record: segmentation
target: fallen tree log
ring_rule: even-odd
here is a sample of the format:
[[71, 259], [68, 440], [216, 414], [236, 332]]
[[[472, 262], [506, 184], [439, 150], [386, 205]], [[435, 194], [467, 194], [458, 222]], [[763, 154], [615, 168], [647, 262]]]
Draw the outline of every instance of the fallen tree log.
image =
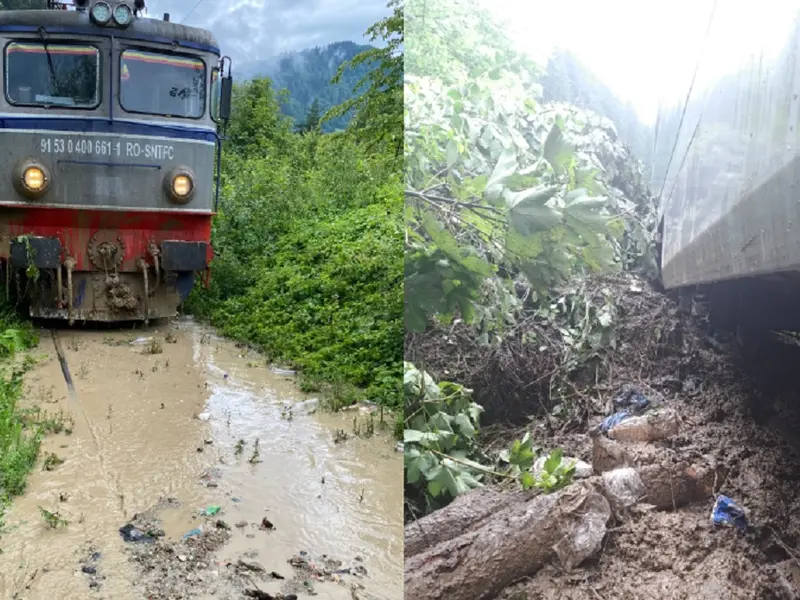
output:
[[[567, 570], [573, 568], [600, 549], [612, 512], [617, 514], [639, 501], [661, 509], [674, 508], [711, 496], [716, 473], [712, 467], [698, 467], [685, 463], [648, 466], [611, 472], [572, 484], [557, 492], [545, 495], [510, 493], [507, 500], [485, 492], [467, 494], [462, 497], [457, 511], [439, 511], [407, 526], [406, 532], [423, 531], [448, 533], [429, 536], [432, 544], [419, 551], [422, 544], [417, 537], [414, 543], [417, 551], [406, 555], [404, 580], [406, 597], [422, 600], [484, 600], [496, 597], [501, 590], [517, 580], [533, 574], [548, 562], [558, 559]], [[487, 507], [483, 502], [494, 497], [497, 504]], [[459, 523], [453, 521], [459, 513], [466, 521]]]
[[453, 502], [436, 512], [436, 519], [424, 518], [410, 523], [405, 527], [404, 540], [404, 553], [407, 558], [437, 544], [453, 539], [467, 529], [473, 529], [487, 518], [507, 506], [520, 503], [534, 496], [534, 491], [505, 492], [496, 488], [486, 487], [476, 489], [468, 494], [457, 497]]

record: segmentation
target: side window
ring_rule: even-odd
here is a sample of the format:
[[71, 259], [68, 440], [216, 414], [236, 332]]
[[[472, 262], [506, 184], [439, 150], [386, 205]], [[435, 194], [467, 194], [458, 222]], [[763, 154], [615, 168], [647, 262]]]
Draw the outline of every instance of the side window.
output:
[[210, 102], [211, 114], [212, 119], [216, 122], [220, 122], [220, 109], [221, 87], [221, 83], [220, 68], [213, 68], [211, 75]]

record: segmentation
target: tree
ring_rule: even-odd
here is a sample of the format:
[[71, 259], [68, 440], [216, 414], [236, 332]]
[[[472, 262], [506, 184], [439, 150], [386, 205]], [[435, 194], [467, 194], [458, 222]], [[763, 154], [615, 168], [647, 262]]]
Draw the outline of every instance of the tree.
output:
[[298, 127], [299, 131], [303, 133], [306, 133], [317, 130], [319, 128], [322, 116], [321, 110], [318, 98], [315, 98], [308, 111], [304, 123]]
[[396, 157], [400, 157], [403, 149], [403, 87], [404, 65], [402, 48], [404, 37], [403, 0], [389, 0], [387, 6], [393, 9], [392, 14], [371, 26], [366, 33], [374, 43], [380, 37], [385, 46], [381, 48], [371, 48], [360, 53], [351, 60], [342, 64], [332, 82], [337, 84], [346, 70], [369, 64], [376, 65], [357, 83], [356, 90], [366, 88], [362, 94], [333, 108], [323, 117], [324, 121], [352, 112], [354, 116], [350, 129], [367, 149], [373, 149], [383, 144], [393, 149]]

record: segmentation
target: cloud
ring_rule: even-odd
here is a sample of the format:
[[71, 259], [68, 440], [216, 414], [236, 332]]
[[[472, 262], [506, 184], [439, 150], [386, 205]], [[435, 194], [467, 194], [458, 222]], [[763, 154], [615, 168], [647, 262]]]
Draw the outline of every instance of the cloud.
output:
[[386, 5], [386, 0], [201, 0], [198, 5], [197, 0], [147, 0], [148, 16], [158, 19], [167, 11], [172, 21], [209, 29], [219, 41], [222, 51], [240, 65], [270, 59], [278, 54], [347, 40], [359, 43], [369, 43], [363, 34], [371, 25], [388, 15], [390, 10]]

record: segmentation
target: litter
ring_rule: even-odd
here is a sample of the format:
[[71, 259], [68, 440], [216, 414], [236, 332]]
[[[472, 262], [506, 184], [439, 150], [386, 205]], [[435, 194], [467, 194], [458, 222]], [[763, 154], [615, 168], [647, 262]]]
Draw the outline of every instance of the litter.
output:
[[613, 401], [613, 405], [616, 412], [608, 417], [600, 424], [599, 428], [602, 433], [606, 433], [613, 428], [628, 418], [644, 413], [650, 406], [650, 401], [640, 392], [634, 389], [628, 389], [619, 394]]
[[127, 524], [119, 529], [120, 534], [125, 542], [153, 542], [154, 538], [131, 524]]
[[202, 421], [209, 421], [212, 415], [208, 412], [203, 412], [198, 415], [198, 418]]
[[200, 528], [196, 528], [192, 530], [183, 535], [183, 539], [187, 539], [193, 537], [198, 536], [202, 534], [202, 530]]
[[641, 416], [632, 416], [624, 420], [613, 427], [607, 432], [609, 438], [624, 442], [653, 442], [669, 438], [679, 433], [680, 423], [677, 412], [670, 409], [662, 409], [653, 411]]
[[723, 495], [718, 495], [712, 511], [711, 518], [712, 523], [716, 525], [726, 525], [733, 526], [741, 530], [747, 530], [747, 520], [745, 510], [728, 497]]
[[205, 509], [204, 514], [208, 516], [212, 516], [217, 514], [221, 509], [221, 507], [217, 505], [212, 505]]
[[292, 376], [296, 375], [296, 371], [295, 370], [276, 367], [272, 368], [273, 373], [277, 375], [288, 376]]

